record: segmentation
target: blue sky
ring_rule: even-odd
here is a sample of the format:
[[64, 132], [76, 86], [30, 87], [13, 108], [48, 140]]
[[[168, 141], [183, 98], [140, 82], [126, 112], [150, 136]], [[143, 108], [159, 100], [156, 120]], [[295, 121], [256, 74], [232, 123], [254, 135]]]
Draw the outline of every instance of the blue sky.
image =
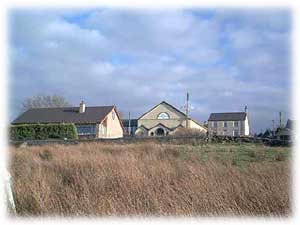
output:
[[291, 44], [291, 15], [288, 9], [203, 9], [199, 8], [165, 10], [128, 10], [103, 8], [78, 10], [66, 9], [39, 9], [33, 10], [15, 9], [10, 12], [9, 26], [10, 30], [9, 56], [10, 68], [10, 96], [11, 120], [19, 114], [23, 99], [32, 95], [41, 94], [47, 95], [56, 94], [64, 96], [72, 105], [78, 105], [83, 98], [87, 105], [116, 105], [126, 118], [129, 110], [134, 117], [138, 117], [156, 104], [164, 100], [179, 108], [185, 104], [185, 93], [189, 91], [192, 108], [191, 116], [201, 122], [207, 120], [210, 112], [223, 112], [242, 111], [245, 105], [248, 106], [252, 131], [260, 131], [272, 125], [272, 119], [278, 120], [278, 112], [282, 110], [285, 121], [290, 116]]

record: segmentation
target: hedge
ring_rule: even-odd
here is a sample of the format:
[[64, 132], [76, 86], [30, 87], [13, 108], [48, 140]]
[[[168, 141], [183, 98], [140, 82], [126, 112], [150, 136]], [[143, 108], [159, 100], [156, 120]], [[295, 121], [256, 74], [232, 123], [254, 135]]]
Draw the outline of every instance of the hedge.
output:
[[11, 126], [9, 131], [10, 139], [14, 141], [25, 140], [35, 140], [56, 139], [65, 139], [63, 138], [72, 139], [78, 139], [77, 129], [73, 123], [61, 123], [57, 124], [53, 123], [49, 124], [41, 124], [37, 123], [39, 124], [27, 124], [13, 125]]

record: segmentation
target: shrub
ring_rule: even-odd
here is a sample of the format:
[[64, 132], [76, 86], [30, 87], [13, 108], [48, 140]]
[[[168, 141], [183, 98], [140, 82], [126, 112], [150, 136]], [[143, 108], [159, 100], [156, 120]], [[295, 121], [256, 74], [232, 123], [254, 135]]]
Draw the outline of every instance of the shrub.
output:
[[48, 150], [47, 149], [45, 150], [44, 151], [39, 153], [40, 158], [44, 160], [49, 161], [53, 159], [52, 153]]
[[181, 127], [183, 128], [179, 128], [172, 134], [175, 136], [202, 136], [204, 139], [206, 136], [205, 132], [202, 131], [198, 129], [192, 128], [185, 128]]
[[72, 139], [78, 139], [78, 136], [76, 128], [74, 124], [72, 123], [66, 123], [56, 124], [52, 123], [54, 124], [30, 124], [12, 125], [10, 128], [9, 135], [10, 133], [10, 139], [14, 141], [25, 140], [42, 140], [54, 138], [61, 139], [65, 138]]
[[276, 161], [284, 161], [285, 159], [285, 155], [284, 154], [280, 152], [280, 153], [277, 154], [275, 158]]

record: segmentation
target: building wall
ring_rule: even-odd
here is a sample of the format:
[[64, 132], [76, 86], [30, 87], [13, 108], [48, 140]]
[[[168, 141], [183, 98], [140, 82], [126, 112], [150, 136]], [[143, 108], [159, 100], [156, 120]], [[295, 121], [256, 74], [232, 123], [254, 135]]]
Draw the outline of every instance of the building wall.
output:
[[204, 132], [208, 131], [206, 129], [206, 128], [203, 127], [198, 124], [192, 120], [189, 120], [189, 128], [198, 129]]
[[[172, 128], [184, 123], [184, 127], [185, 125], [185, 117], [172, 108], [165, 104], [161, 104], [138, 120], [138, 127], [142, 126], [142, 125], [146, 127], [147, 129], [151, 128], [155, 126], [159, 123], [161, 123], [168, 127]], [[157, 116], [163, 112], [167, 112], [170, 117], [170, 119], [157, 119]]]
[[245, 134], [244, 132], [245, 136], [251, 135], [250, 134], [250, 128], [249, 123], [248, 116], [246, 116], [246, 119], [244, 123], [245, 123]]
[[[123, 137], [123, 129], [121, 125], [118, 117], [116, 113], [115, 109], [108, 114], [106, 118], [102, 123], [97, 125], [97, 130], [98, 138], [118, 138]], [[113, 117], [113, 113], [115, 114], [114, 119]]]
[[[138, 120], [138, 127], [136, 134], [141, 133], [147, 133], [147, 135], [151, 136], [151, 133], [155, 135], [155, 131], [161, 126], [157, 125], [160, 123], [164, 125], [166, 127], [160, 127], [165, 130], [165, 134], [170, 134], [174, 133], [170, 130], [181, 125], [186, 128], [186, 119], [185, 115], [182, 114], [168, 105], [166, 104], [160, 104], [155, 108], [151, 111], [146, 114]], [[206, 132], [206, 129], [195, 122], [191, 120], [189, 120], [189, 127], [192, 128], [203, 130], [203, 132]], [[168, 114], [170, 118], [168, 119], [157, 119], [158, 115], [164, 112]], [[147, 130], [140, 127], [143, 126], [149, 130]]]
[[[208, 121], [208, 130], [210, 135], [214, 134], [215, 131], [217, 136], [234, 136], [234, 130], [238, 131], [238, 136], [245, 136], [245, 121], [236, 121], [238, 122], [238, 126], [236, 127], [234, 127], [234, 121]], [[214, 127], [214, 122], [217, 122], [217, 128]], [[224, 122], [227, 122], [227, 127], [224, 127]]]
[[[136, 126], [133, 126], [129, 127], [124, 127], [124, 130], [127, 135], [132, 135], [134, 135], [137, 128]], [[130, 134], [129, 134], [129, 130], [130, 130]]]

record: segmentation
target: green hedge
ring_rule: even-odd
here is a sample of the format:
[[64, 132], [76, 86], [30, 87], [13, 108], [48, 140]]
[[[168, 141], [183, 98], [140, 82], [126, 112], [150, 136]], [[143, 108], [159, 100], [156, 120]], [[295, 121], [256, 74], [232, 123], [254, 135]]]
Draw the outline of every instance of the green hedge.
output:
[[13, 125], [10, 127], [9, 136], [10, 134], [10, 139], [15, 141], [24, 140], [35, 140], [56, 139], [65, 139], [63, 138], [72, 139], [78, 139], [77, 129], [73, 123], [63, 123], [57, 124], [51, 123], [53, 124], [27, 124]]

